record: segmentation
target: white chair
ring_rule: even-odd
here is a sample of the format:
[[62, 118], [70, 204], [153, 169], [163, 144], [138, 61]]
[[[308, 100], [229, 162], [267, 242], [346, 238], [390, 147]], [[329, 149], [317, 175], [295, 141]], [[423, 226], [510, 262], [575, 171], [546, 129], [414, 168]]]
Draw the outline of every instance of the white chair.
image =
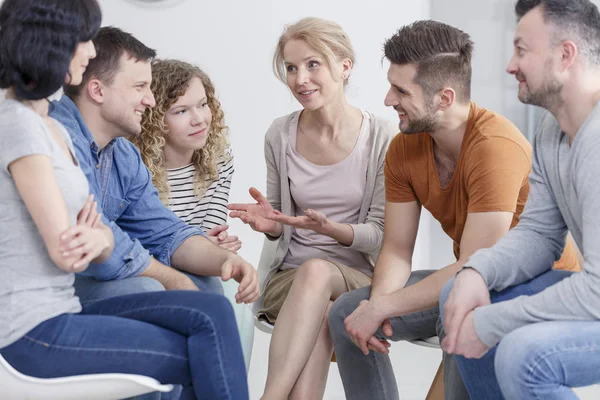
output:
[[266, 321], [257, 318], [257, 312], [264, 307], [263, 306], [262, 297], [261, 297], [252, 304], [252, 313], [254, 320], [254, 326], [259, 330], [263, 332], [271, 335], [273, 330], [275, 326]]
[[36, 378], [24, 375], [13, 368], [4, 358], [0, 355], [0, 395], [2, 399], [19, 400], [117, 400], [154, 392], [171, 392], [173, 385], [163, 385], [154, 379], [149, 377], [139, 375], [114, 373], [84, 375], [46, 379]]
[[[431, 385], [429, 389], [425, 400], [444, 400], [443, 371], [443, 363], [441, 362], [435, 375]], [[420, 339], [409, 342], [416, 345], [425, 347], [441, 349], [439, 340], [440, 339], [436, 336], [428, 338]]]

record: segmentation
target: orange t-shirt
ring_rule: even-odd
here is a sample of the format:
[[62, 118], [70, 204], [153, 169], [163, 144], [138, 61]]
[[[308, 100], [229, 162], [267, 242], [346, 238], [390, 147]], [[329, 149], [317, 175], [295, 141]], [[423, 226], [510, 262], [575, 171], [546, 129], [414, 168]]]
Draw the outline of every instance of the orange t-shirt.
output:
[[[441, 187], [435, 162], [432, 137], [427, 133], [411, 134], [398, 134], [393, 140], [387, 152], [385, 168], [386, 200], [390, 202], [408, 202], [417, 201], [431, 213], [454, 243], [454, 254], [458, 260], [460, 253], [460, 242], [468, 213], [501, 211], [514, 213], [511, 228], [517, 224], [524, 207], [529, 191], [528, 177], [531, 167], [532, 148], [528, 141], [512, 123], [505, 118], [481, 107], [472, 102], [458, 161], [451, 180], [446, 188]], [[568, 241], [562, 257], [555, 264], [555, 269], [579, 270], [578, 260], [572, 244]]]

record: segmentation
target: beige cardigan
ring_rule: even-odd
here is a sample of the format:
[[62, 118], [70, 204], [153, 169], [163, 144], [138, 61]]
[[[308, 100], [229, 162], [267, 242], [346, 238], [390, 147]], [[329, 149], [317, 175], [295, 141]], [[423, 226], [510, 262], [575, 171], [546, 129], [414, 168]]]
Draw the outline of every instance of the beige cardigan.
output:
[[[370, 139], [371, 149], [367, 171], [365, 194], [359, 213], [359, 223], [351, 225], [354, 231], [354, 241], [349, 247], [365, 253], [369, 262], [373, 267], [381, 247], [383, 235], [385, 198], [384, 179], [384, 166], [386, 152], [390, 142], [399, 130], [396, 124], [375, 116], [371, 112], [365, 113], [371, 121]], [[290, 191], [287, 170], [286, 152], [292, 123], [296, 123], [300, 110], [279, 118], [272, 123], [265, 136], [264, 152], [267, 166], [267, 197], [273, 208], [287, 215], [294, 215], [295, 206]], [[262, 291], [268, 281], [280, 267], [287, 252], [291, 237], [291, 226], [284, 226], [282, 235], [275, 239], [268, 236], [263, 247], [258, 268], [259, 277]]]

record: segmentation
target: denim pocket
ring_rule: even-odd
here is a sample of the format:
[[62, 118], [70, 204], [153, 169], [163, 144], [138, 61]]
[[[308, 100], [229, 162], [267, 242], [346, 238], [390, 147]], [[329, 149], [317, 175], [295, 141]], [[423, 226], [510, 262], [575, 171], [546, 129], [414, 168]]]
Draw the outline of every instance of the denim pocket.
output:
[[128, 200], [119, 198], [106, 193], [104, 202], [103, 213], [108, 220], [113, 222], [117, 220], [122, 214], [129, 205], [130, 203]]

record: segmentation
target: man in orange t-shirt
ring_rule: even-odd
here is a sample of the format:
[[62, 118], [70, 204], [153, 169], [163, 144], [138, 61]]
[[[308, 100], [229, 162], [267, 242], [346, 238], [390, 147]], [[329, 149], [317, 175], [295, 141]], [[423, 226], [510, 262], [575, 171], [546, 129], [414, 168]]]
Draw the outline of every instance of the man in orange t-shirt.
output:
[[[329, 326], [347, 399], [397, 399], [398, 391], [388, 354], [388, 341], [424, 339], [442, 333], [435, 330], [439, 315], [438, 300], [442, 288], [477, 249], [490, 247], [519, 221], [529, 190], [528, 176], [531, 168], [532, 147], [512, 123], [503, 117], [478, 106], [470, 100], [472, 42], [467, 34], [453, 27], [434, 21], [419, 21], [402, 28], [384, 45], [385, 56], [391, 63], [387, 76], [391, 86], [384, 102], [398, 112], [401, 131], [389, 146], [385, 166], [386, 200], [384, 237], [382, 249], [376, 264], [372, 285], [341, 296], [334, 303], [329, 314]], [[413, 251], [417, 233], [421, 207], [426, 208], [441, 224], [443, 229], [454, 242], [454, 251], [457, 261], [438, 270], [411, 271]], [[469, 399], [453, 357], [444, 355], [445, 399]], [[572, 243], [568, 243], [561, 259], [555, 264], [555, 268], [574, 270], [580, 269]]]

